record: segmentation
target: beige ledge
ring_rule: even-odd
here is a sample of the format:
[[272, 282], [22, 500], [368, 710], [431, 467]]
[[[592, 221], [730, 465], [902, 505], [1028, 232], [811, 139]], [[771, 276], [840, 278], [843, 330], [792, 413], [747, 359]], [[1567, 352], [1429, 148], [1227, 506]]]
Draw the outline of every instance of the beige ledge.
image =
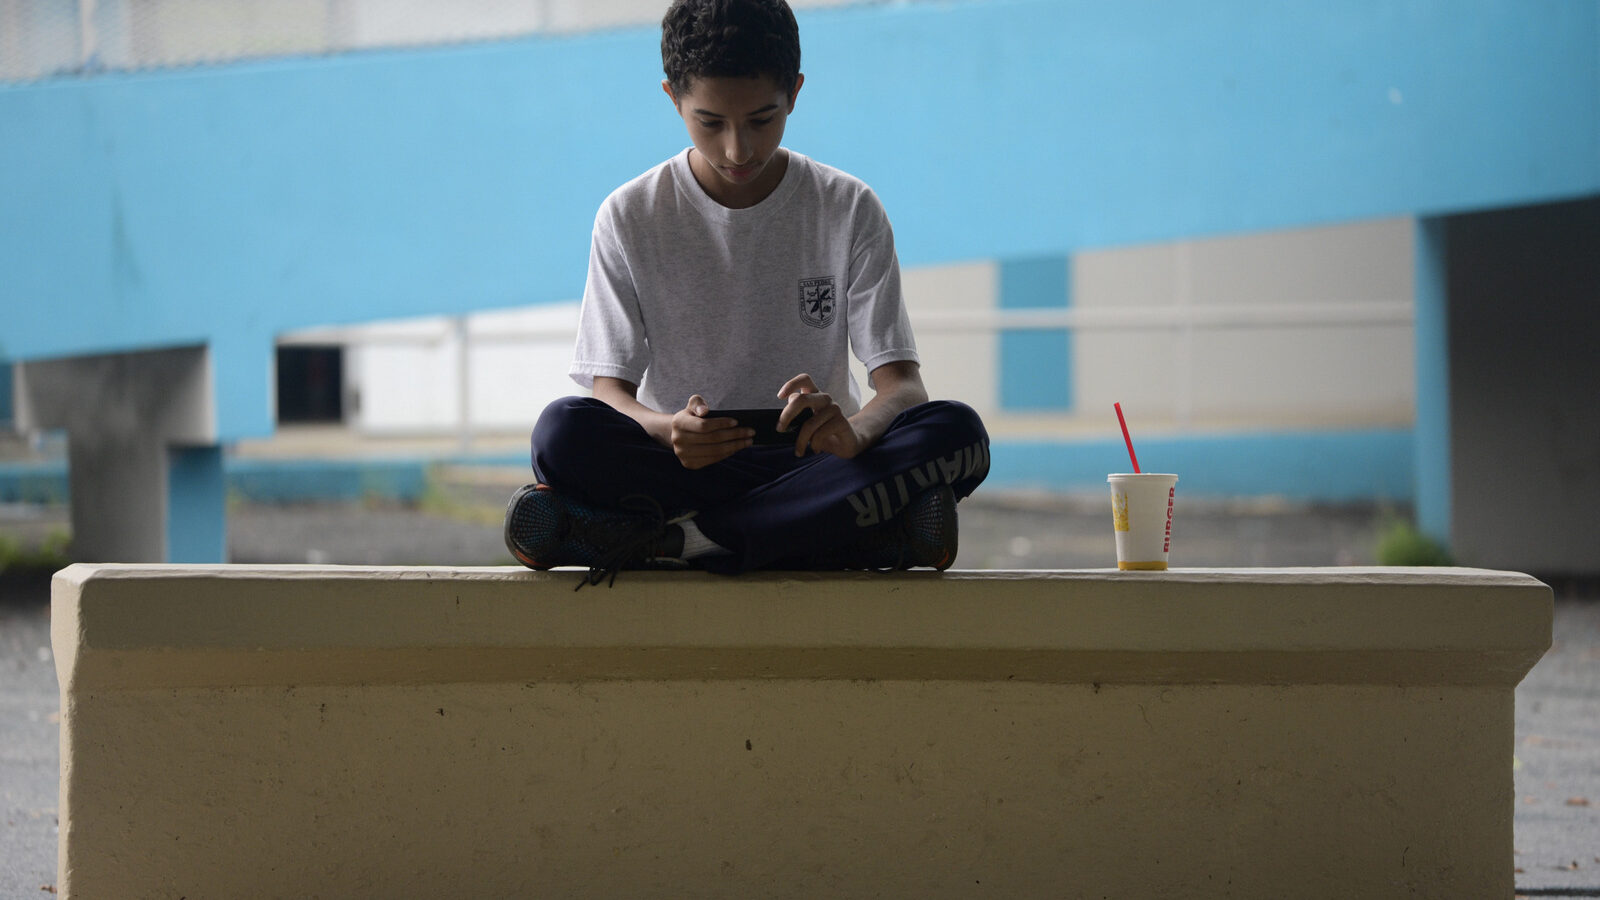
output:
[[1512, 890], [1512, 689], [1550, 644], [1551, 591], [1525, 575], [1462, 569], [1290, 569], [800, 574], [623, 573], [614, 587], [573, 590], [578, 573], [499, 568], [71, 566], [55, 578], [52, 632], [63, 695], [61, 887], [70, 897], [308, 897], [995, 896], [1506, 897]]

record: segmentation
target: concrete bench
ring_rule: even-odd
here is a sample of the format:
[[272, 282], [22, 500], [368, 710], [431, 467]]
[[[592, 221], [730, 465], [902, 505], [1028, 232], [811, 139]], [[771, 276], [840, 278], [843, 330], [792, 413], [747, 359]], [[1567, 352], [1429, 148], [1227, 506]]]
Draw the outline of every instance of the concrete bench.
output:
[[781, 574], [625, 573], [612, 589], [573, 590], [577, 574], [516, 569], [78, 565], [56, 575], [52, 628], [63, 698], [60, 887], [68, 897], [1176, 897], [1509, 897], [1513, 890], [1513, 689], [1551, 642], [1552, 592], [1527, 575], [1464, 569], [1332, 569]]

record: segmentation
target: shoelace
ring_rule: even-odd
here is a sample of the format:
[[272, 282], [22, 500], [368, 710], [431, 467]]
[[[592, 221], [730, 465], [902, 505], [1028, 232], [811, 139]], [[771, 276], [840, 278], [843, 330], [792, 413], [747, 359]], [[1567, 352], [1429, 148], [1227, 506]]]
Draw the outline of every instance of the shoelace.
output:
[[693, 516], [692, 512], [670, 520], [658, 502], [647, 495], [632, 495], [622, 498], [619, 505], [622, 509], [648, 515], [653, 520], [648, 528], [641, 528], [638, 536], [622, 543], [608, 551], [596, 565], [592, 566], [575, 587], [575, 592], [589, 585], [597, 585], [609, 577], [607, 587], [614, 587], [616, 576], [626, 565], [638, 558], [653, 558], [655, 550], [667, 527]]

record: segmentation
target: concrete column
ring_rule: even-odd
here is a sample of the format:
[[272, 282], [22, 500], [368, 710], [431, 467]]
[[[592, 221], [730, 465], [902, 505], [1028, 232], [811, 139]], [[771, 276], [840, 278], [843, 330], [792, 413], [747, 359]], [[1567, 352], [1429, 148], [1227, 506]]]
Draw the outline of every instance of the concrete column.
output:
[[68, 465], [73, 557], [83, 561], [165, 562], [166, 473], [161, 445], [151, 437], [128, 433], [108, 433], [85, 429], [68, 429]]
[[1595, 403], [1595, 361], [1600, 332], [1600, 196], [1582, 200], [1454, 216], [1447, 219], [1448, 365], [1450, 492], [1448, 511], [1452, 549], [1457, 559], [1465, 564], [1513, 568], [1549, 576], [1590, 575], [1600, 571], [1600, 542], [1594, 534], [1594, 511], [1600, 507], [1600, 406]]
[[1449, 545], [1451, 538], [1450, 354], [1448, 320], [1446, 220], [1439, 218], [1425, 218], [1416, 221], [1415, 240], [1415, 415], [1414, 438], [1415, 512], [1419, 529], [1439, 541]]
[[223, 562], [225, 555], [225, 495], [220, 447], [217, 443], [210, 359], [206, 348], [194, 347], [22, 363], [17, 369], [18, 424], [23, 430], [58, 429], [67, 431], [74, 557], [82, 561], [121, 562]]

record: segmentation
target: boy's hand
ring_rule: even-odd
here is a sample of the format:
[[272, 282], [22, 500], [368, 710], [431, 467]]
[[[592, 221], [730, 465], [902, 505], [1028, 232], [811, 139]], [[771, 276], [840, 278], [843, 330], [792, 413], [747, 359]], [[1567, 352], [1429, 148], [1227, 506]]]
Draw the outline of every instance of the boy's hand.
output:
[[802, 409], [812, 409], [812, 417], [800, 428], [795, 445], [795, 456], [803, 456], [808, 448], [844, 458], [852, 458], [868, 448], [869, 442], [861, 435], [831, 396], [820, 391], [813, 378], [805, 373], [788, 380], [777, 395], [787, 403], [779, 418], [778, 429], [785, 430]]
[[697, 394], [689, 399], [684, 409], [674, 414], [671, 421], [671, 448], [683, 466], [689, 469], [699, 469], [721, 461], [752, 444], [755, 433], [753, 429], [738, 426], [737, 420], [724, 417], [705, 419], [709, 407], [701, 396]]

